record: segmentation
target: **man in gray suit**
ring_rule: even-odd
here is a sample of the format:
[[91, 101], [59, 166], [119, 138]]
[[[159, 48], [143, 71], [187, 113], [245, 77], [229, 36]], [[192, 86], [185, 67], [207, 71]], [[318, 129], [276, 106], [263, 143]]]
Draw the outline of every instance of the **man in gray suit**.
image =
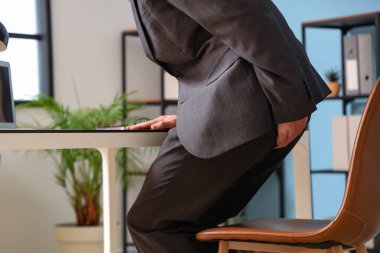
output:
[[216, 245], [197, 242], [194, 236], [201, 229], [213, 227], [238, 213], [252, 197], [295, 145], [305, 128], [312, 112], [316, 110], [316, 105], [329, 94], [329, 90], [310, 63], [303, 48], [272, 1], [267, 0], [130, 0], [139, 34], [147, 56], [179, 80], [178, 115], [166, 115], [150, 121], [129, 127], [126, 129], [170, 129], [157, 157], [150, 169], [142, 189], [128, 216], [128, 226], [138, 251], [142, 253], [181, 253], [216, 252]]

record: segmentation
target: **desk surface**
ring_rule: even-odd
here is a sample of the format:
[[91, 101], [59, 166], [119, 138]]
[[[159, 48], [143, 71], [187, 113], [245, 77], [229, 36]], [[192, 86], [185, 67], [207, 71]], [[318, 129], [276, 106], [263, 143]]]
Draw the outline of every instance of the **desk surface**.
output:
[[0, 130], [0, 150], [27, 150], [50, 149], [86, 148], [100, 148], [104, 147], [111, 148], [131, 147], [152, 146], [160, 146], [163, 140], [167, 136], [167, 131], [150, 131], [152, 130], [134, 131], [106, 130], [30, 130], [9, 129], [5, 130]]

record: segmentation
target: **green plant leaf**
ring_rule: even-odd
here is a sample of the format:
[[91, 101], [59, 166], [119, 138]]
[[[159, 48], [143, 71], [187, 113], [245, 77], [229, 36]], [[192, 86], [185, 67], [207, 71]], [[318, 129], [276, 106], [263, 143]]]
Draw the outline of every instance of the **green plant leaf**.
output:
[[[101, 211], [100, 204], [100, 194], [102, 183], [102, 161], [100, 153], [96, 150], [92, 149], [72, 149], [68, 150], [58, 150], [45, 152], [56, 161], [56, 170], [55, 177], [57, 184], [63, 188], [76, 215], [77, 223], [79, 226], [88, 225], [98, 225], [100, 220]], [[113, 101], [108, 105], [102, 105], [97, 108], [80, 108], [76, 110], [72, 110], [48, 96], [42, 95], [35, 100], [23, 103], [17, 106], [17, 110], [21, 110], [29, 108], [39, 108], [46, 112], [50, 119], [50, 123], [44, 125], [34, 119], [32, 123], [24, 123], [27, 127], [31, 127], [39, 129], [65, 129], [88, 130], [94, 129], [97, 127], [105, 127], [124, 124], [129, 125], [134, 123], [140, 118], [136, 117], [130, 117], [129, 113], [142, 108], [142, 105], [138, 103], [129, 103], [127, 98], [129, 94], [123, 94], [115, 97]], [[118, 176], [124, 188], [129, 185], [128, 169], [141, 166], [141, 160], [133, 149], [122, 149], [117, 158], [117, 166]]]

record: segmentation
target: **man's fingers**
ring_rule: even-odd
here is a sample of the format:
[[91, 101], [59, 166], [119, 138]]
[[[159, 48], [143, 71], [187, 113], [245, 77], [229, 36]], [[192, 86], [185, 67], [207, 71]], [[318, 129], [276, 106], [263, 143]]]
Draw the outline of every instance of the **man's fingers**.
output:
[[134, 130], [145, 129], [149, 129], [151, 125], [152, 124], [148, 122], [144, 122], [142, 123], [141, 123], [134, 125], [126, 127], [126, 130]]
[[135, 130], [150, 129], [155, 130], [172, 128], [176, 126], [176, 115], [163, 115], [165, 116], [160, 116], [152, 120], [133, 125], [125, 127], [125, 130]]
[[162, 129], [171, 128], [175, 126], [175, 117], [174, 120], [174, 126], [172, 126], [173, 124], [173, 122], [167, 120], [167, 117], [160, 116], [152, 120], [144, 122], [134, 125], [129, 126], [124, 129], [128, 130], [132, 130], [151, 129]]
[[286, 142], [287, 142], [288, 134], [287, 132], [278, 132], [278, 135], [276, 140], [276, 144], [277, 144], [276, 148], [280, 148], [285, 146]]
[[277, 145], [275, 148], [275, 149], [282, 148], [287, 146], [297, 137], [301, 134], [303, 129], [297, 129], [296, 131], [292, 132], [290, 131], [286, 133], [279, 133], [277, 139]]
[[155, 130], [164, 129], [171, 128], [170, 122], [168, 121], [162, 120], [164, 121], [161, 121], [152, 125], [151, 124], [151, 129]]
[[152, 124], [153, 124], [160, 120], [157, 118], [152, 120], [144, 122], [143, 122], [133, 125], [126, 127], [126, 130], [137, 130], [146, 129], [150, 129]]
[[280, 148], [285, 147], [288, 145], [295, 139], [300, 135], [306, 126], [308, 117], [305, 117], [305, 118], [298, 120], [290, 122], [281, 123], [277, 125], [277, 129], [278, 135], [276, 141], [277, 146], [274, 148], [276, 149]]
[[151, 124], [151, 129], [156, 130], [160, 129], [165, 128], [164, 126], [164, 122], [163, 121], [161, 122], [156, 123], [152, 125]]

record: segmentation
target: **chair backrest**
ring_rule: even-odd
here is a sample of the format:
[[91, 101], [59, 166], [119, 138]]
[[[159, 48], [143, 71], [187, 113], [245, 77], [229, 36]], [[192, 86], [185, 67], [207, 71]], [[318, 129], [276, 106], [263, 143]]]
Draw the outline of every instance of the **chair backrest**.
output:
[[341, 208], [332, 225], [337, 230], [335, 234], [336, 240], [351, 245], [358, 245], [367, 241], [374, 237], [380, 230], [380, 78], [376, 84], [369, 98], [361, 118], [355, 142], [350, 165], [350, 170], [347, 181], [345, 196]]

